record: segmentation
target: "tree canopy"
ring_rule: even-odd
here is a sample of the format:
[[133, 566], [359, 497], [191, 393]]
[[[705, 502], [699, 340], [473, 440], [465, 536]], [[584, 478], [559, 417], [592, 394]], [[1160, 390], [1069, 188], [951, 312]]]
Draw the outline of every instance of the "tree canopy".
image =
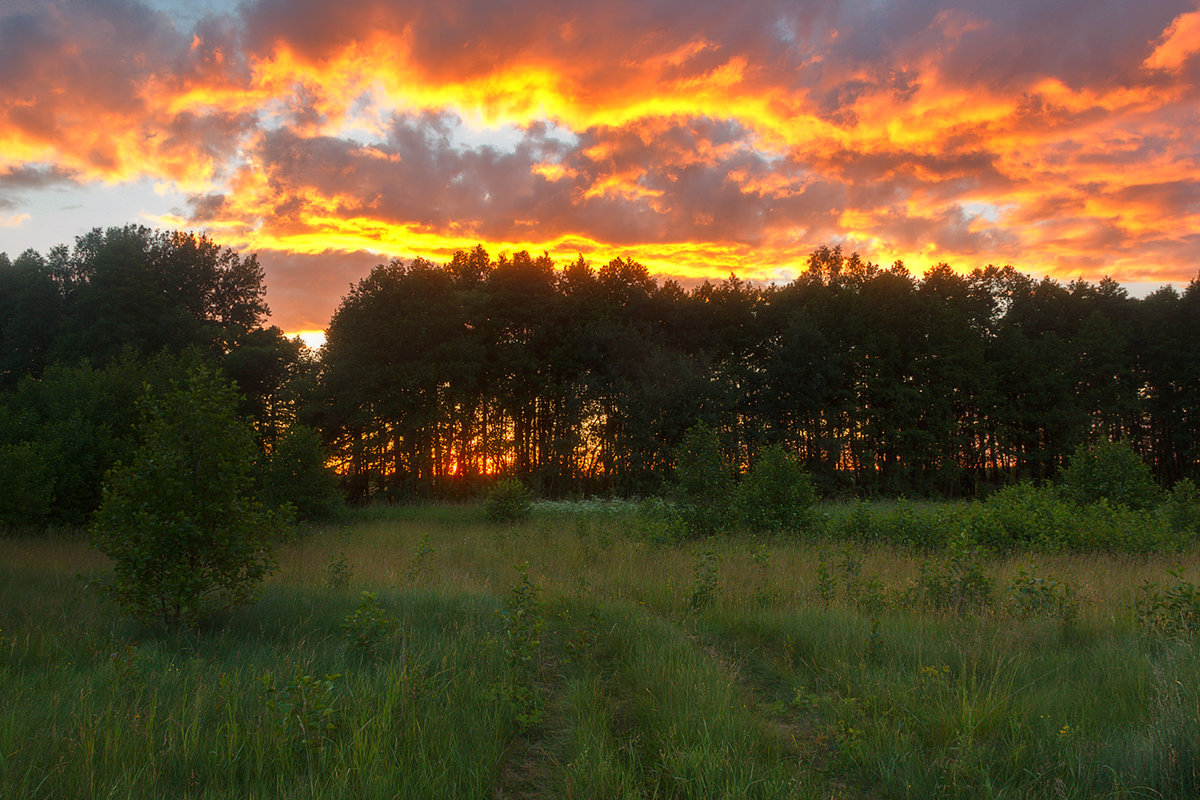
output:
[[735, 278], [685, 289], [671, 281], [657, 283], [638, 263], [617, 258], [596, 269], [581, 258], [563, 268], [524, 252], [492, 260], [479, 246], [441, 266], [422, 260], [379, 265], [343, 299], [329, 326], [315, 414], [357, 496], [456, 491], [487, 473], [516, 475], [545, 493], [659, 491], [686, 431], [699, 421], [715, 431], [732, 462], [744, 470], [762, 448], [776, 443], [797, 454], [825, 492], [972, 494], [1019, 479], [1054, 479], [1075, 450], [1095, 440], [1121, 438], [1147, 459], [1160, 483], [1195, 474], [1200, 456], [1199, 282], [1181, 294], [1168, 287], [1144, 299], [1132, 298], [1113, 281], [1061, 283], [990, 265], [962, 275], [943, 263], [917, 278], [900, 263], [884, 268], [834, 248], [818, 248], [804, 273], [786, 286], [754, 286]]

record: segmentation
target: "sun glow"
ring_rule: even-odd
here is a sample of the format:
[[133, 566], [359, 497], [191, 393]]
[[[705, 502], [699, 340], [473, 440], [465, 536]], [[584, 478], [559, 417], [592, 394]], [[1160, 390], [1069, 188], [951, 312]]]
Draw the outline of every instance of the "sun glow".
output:
[[326, 332], [323, 330], [302, 330], [285, 333], [286, 338], [299, 338], [307, 348], [315, 350], [320, 348], [325, 344], [326, 338]]

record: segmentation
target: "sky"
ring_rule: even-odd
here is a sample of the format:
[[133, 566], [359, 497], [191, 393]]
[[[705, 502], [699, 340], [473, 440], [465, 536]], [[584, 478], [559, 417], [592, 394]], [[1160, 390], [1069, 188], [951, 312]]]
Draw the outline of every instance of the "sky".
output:
[[615, 257], [633, 257], [661, 276], [787, 282], [817, 246], [839, 244], [885, 266], [899, 259], [917, 274], [942, 261], [962, 271], [993, 263], [1063, 280], [1112, 277], [1132, 285], [1186, 284], [1200, 273], [1200, 8], [1195, 0], [966, 0], [957, 4], [896, 0], [287, 0], [0, 0], [0, 252], [46, 251], [96, 227], [133, 223], [205, 232], [220, 244], [256, 254], [264, 266], [273, 323], [290, 332], [322, 329], [345, 291], [375, 264], [419, 255], [439, 262], [480, 242], [492, 253], [547, 252], [563, 265], [581, 255], [598, 266]]

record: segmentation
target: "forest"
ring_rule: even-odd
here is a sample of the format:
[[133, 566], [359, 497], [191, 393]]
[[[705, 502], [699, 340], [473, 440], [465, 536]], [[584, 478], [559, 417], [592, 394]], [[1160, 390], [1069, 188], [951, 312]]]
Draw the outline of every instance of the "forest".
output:
[[542, 497], [646, 496], [661, 492], [671, 477], [678, 445], [698, 422], [717, 432], [726, 458], [743, 472], [769, 444], [797, 454], [824, 496], [980, 497], [1007, 484], [1055, 479], [1076, 449], [1100, 440], [1123, 440], [1141, 455], [1163, 487], [1200, 472], [1200, 279], [1181, 292], [1166, 286], [1143, 298], [1132, 297], [1116, 282], [1038, 280], [1010, 266], [959, 271], [943, 263], [916, 277], [900, 263], [885, 268], [835, 247], [819, 246], [798, 278], [785, 285], [756, 286], [735, 277], [686, 288], [674, 280], [655, 280], [643, 265], [617, 257], [598, 267], [580, 258], [564, 265], [523, 252], [492, 257], [481, 245], [440, 265], [420, 259], [379, 264], [342, 298], [328, 325], [326, 346], [313, 352], [269, 325], [264, 272], [253, 255], [237, 255], [200, 235], [131, 226], [93, 231], [67, 246], [0, 259], [0, 474], [11, 491], [0, 507], [0, 523], [83, 523], [98, 504], [103, 473], [128, 453], [137, 397], [184, 362], [216, 366], [238, 389], [241, 414], [250, 420], [266, 460], [288, 431], [315, 432], [350, 501], [472, 496], [499, 476], [518, 477]]

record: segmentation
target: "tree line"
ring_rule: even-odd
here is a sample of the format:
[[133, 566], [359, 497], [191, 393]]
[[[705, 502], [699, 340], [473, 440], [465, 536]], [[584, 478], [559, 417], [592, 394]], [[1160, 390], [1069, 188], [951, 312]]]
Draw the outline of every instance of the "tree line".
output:
[[700, 422], [718, 432], [729, 459], [744, 470], [765, 446], [776, 444], [798, 454], [823, 492], [839, 494], [979, 495], [1006, 483], [1054, 479], [1076, 448], [1098, 440], [1125, 440], [1143, 456], [1163, 485], [1196, 473], [1200, 454], [1200, 282], [1134, 299], [1114, 280], [1059, 282], [991, 266], [960, 275], [943, 263], [917, 278], [900, 263], [884, 268], [832, 246], [813, 251], [806, 271], [786, 286], [755, 286], [734, 277], [687, 290], [674, 281], [655, 282], [643, 265], [619, 257], [595, 269], [581, 257], [559, 270], [547, 255], [493, 258], [480, 246], [441, 265], [420, 259], [379, 265], [344, 297], [330, 322], [309, 418], [323, 431], [354, 498], [459, 492], [495, 474], [517, 475], [545, 495], [659, 492], [672, 473], [677, 448], [687, 430]]
[[596, 268], [581, 257], [564, 265], [523, 252], [492, 257], [481, 245], [440, 265], [421, 259], [380, 264], [349, 290], [330, 320], [325, 347], [313, 353], [268, 325], [263, 271], [255, 258], [220, 247], [204, 236], [129, 226], [92, 231], [67, 247], [0, 258], [0, 479], [9, 490], [0, 502], [0, 522], [84, 523], [99, 504], [104, 473], [134, 452], [137, 401], [201, 363], [235, 385], [239, 415], [251, 423], [264, 465], [280, 450], [335, 464], [350, 500], [467, 495], [500, 476], [516, 476], [544, 496], [659, 493], [672, 478], [684, 434], [700, 423], [715, 432], [728, 461], [744, 472], [769, 445], [797, 455], [823, 494], [975, 496], [1015, 481], [1053, 479], [1078, 447], [1098, 440], [1123, 439], [1143, 456], [1163, 486], [1196, 474], [1200, 451], [1200, 282], [1134, 299], [1114, 281], [1061, 283], [991, 266], [960, 275], [943, 263], [919, 278], [899, 264], [885, 268], [831, 246], [814, 250], [803, 273], [786, 285], [756, 286], [736, 278], [685, 288], [675, 281], [656, 281], [638, 262], [618, 257]]

